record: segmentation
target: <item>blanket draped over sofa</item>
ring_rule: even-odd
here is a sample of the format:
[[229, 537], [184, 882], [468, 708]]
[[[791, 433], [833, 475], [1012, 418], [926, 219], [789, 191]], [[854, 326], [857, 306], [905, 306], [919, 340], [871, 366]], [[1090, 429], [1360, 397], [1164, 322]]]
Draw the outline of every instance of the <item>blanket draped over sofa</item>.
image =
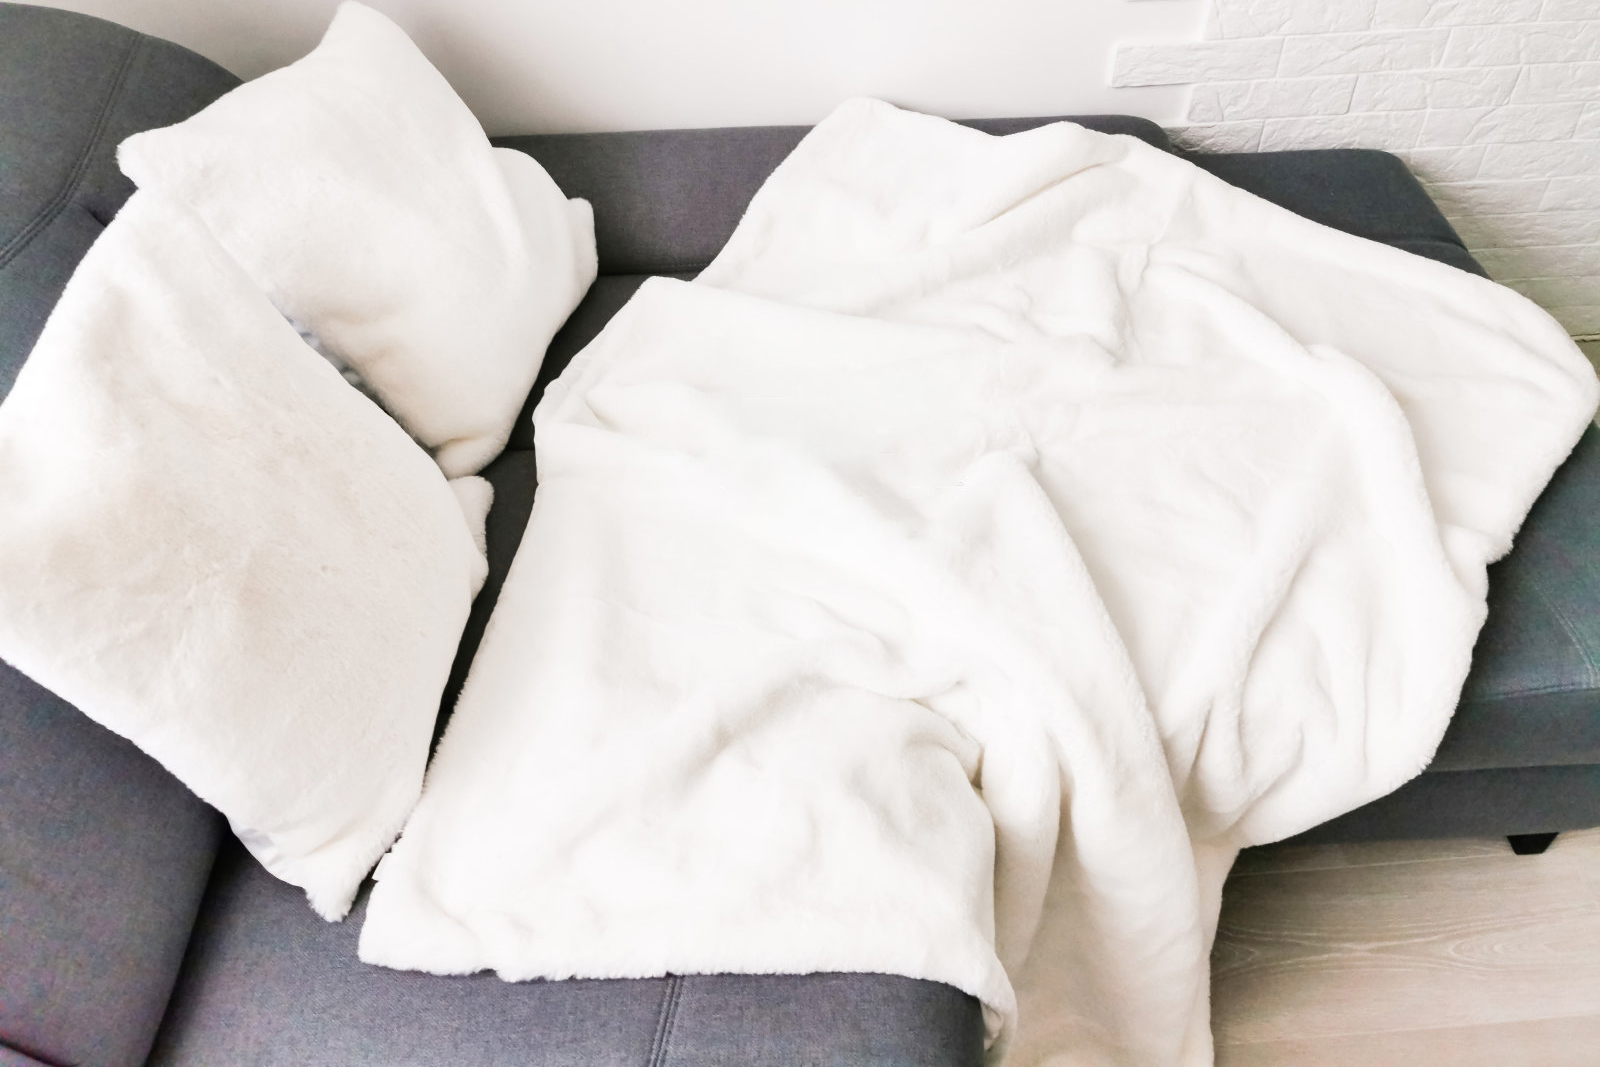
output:
[[1462, 272], [1307, 222], [1145, 144], [1064, 123], [999, 138], [871, 101], [853, 101], [818, 126], [760, 192], [725, 250], [695, 283], [653, 279], [548, 390], [536, 414], [539, 494], [516, 561], [411, 822], [380, 870], [361, 941], [364, 960], [446, 974], [492, 969], [507, 979], [712, 972], [881, 971], [945, 981], [980, 997], [991, 1021], [992, 1057], [1023, 1064], [1208, 1064], [1207, 962], [1222, 882], [1237, 848], [1290, 835], [1389, 791], [1425, 767], [1454, 706], [1484, 612], [1485, 574], [1596, 408], [1595, 375], [1556, 323], [1516, 293]]

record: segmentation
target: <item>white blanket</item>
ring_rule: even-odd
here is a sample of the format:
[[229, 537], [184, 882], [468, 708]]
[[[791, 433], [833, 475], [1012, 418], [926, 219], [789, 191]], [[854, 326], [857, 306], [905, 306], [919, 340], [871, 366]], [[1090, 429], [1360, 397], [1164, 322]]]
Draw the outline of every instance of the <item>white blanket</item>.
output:
[[361, 942], [367, 961], [445, 973], [493, 969], [507, 979], [711, 972], [885, 971], [948, 982], [982, 998], [999, 1056], [1020, 1064], [1209, 1063], [1208, 962], [1222, 880], [1237, 848], [1294, 833], [1389, 791], [1423, 768], [1449, 720], [1485, 610], [1485, 564], [1505, 552], [1526, 510], [1595, 410], [1595, 375], [1555, 322], [1515, 293], [1463, 272], [1309, 223], [1140, 142], [1061, 124], [1001, 139], [860, 100], [821, 123], [762, 189], [727, 248], [696, 283], [652, 280], [549, 390], [536, 416], [540, 490], [522, 546], [415, 814], [381, 870]]

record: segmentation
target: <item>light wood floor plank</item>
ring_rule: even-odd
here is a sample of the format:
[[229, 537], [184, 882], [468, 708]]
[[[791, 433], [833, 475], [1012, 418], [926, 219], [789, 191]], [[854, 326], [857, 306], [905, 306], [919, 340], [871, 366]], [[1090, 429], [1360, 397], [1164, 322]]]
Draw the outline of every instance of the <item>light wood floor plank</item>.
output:
[[1435, 1030], [1410, 1030], [1373, 1034], [1348, 1035], [1311, 1040], [1220, 1046], [1217, 1051], [1216, 1067], [1462, 1067], [1595, 1067], [1600, 1061], [1600, 1016], [1582, 1018], [1542, 1020]]
[[[1259, 851], [1228, 881], [1213, 967], [1213, 1027], [1219, 1046], [1273, 1043], [1286, 1048], [1338, 1037], [1432, 1030], [1436, 1041], [1457, 1040], [1445, 1032], [1548, 1020], [1600, 1020], [1600, 830], [1562, 836], [1544, 856], [1516, 857], [1502, 841], [1302, 847]], [[1600, 1046], [1585, 1066], [1600, 1066]]]

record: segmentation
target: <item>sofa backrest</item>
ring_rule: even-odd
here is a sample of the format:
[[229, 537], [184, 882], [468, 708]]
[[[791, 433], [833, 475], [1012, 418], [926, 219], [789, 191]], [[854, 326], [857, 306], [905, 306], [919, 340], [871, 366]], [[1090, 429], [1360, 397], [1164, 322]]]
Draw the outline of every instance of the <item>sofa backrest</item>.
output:
[[[0, 1063], [24, 1056], [46, 1063], [129, 1065], [143, 1063], [168, 1000], [222, 833], [221, 819], [151, 758], [0, 662]], [[0, 396], [3, 400], [75, 265], [133, 189], [114, 164], [115, 145], [132, 132], [180, 121], [238, 83], [232, 75], [194, 53], [98, 19], [40, 7], [0, 3]]]

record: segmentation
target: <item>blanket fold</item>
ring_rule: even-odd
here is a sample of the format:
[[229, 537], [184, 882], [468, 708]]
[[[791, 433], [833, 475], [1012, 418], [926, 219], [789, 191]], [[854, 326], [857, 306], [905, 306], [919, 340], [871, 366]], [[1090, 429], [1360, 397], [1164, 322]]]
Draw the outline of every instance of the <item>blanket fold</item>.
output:
[[1484, 613], [1485, 564], [1506, 551], [1526, 510], [1593, 414], [1600, 385], [1560, 326], [1519, 295], [1466, 273], [1312, 224], [1140, 142], [1063, 123], [998, 138], [872, 101], [852, 101], [816, 128], [765, 184], [722, 254], [694, 283], [652, 279], [548, 390], [535, 416], [541, 485], [521, 548], [411, 822], [381, 869], [361, 943], [367, 961], [451, 974], [491, 968], [508, 979], [708, 972], [883, 971], [948, 982], [982, 999], [991, 1024], [991, 1057], [1021, 1064], [1208, 1064], [1207, 969], [1223, 880], [1237, 848], [1289, 835], [1388, 792], [1423, 768], [1449, 720]]

